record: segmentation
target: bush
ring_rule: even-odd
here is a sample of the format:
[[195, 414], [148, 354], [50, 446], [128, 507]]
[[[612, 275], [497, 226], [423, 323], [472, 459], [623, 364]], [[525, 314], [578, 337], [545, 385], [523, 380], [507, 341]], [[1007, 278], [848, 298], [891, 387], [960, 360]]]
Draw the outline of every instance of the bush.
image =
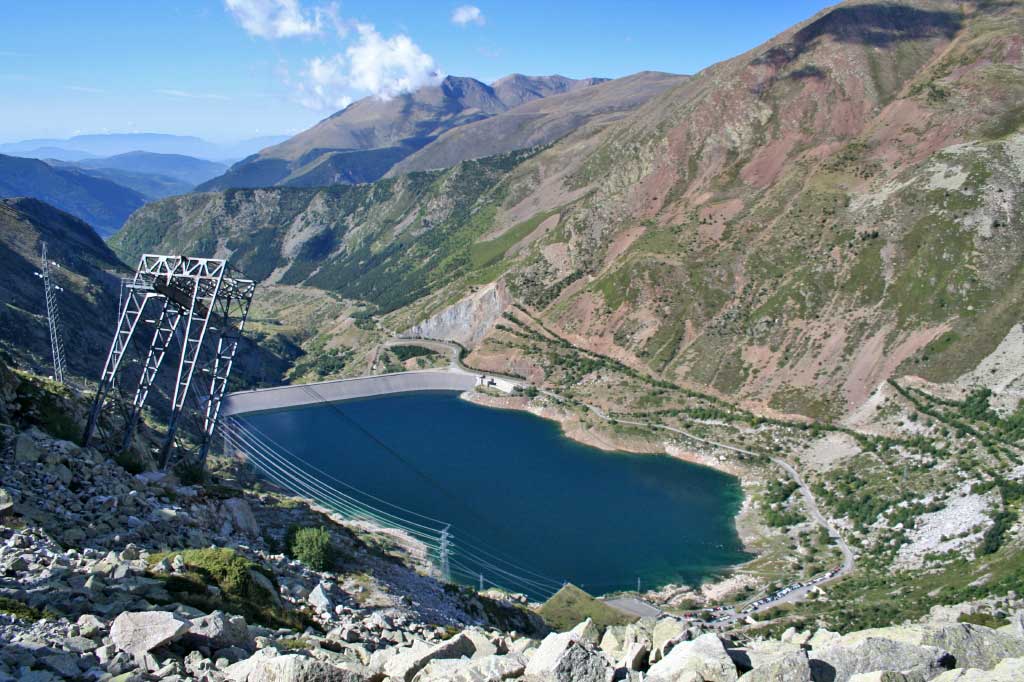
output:
[[331, 543], [329, 534], [324, 527], [317, 528], [302, 528], [289, 533], [290, 537], [288, 545], [291, 556], [316, 570], [327, 570], [333, 566], [335, 558], [335, 553]]

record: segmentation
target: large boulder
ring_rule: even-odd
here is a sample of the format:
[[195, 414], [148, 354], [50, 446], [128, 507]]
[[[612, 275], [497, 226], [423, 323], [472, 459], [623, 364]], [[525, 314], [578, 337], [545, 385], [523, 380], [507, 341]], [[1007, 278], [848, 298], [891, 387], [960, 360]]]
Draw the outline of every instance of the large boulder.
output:
[[686, 631], [686, 626], [680, 621], [670, 617], [659, 619], [654, 626], [652, 634], [651, 653], [651, 662], [654, 663], [661, 660], [667, 654], [669, 650]]
[[805, 650], [790, 639], [790, 641], [755, 641], [745, 647], [729, 649], [728, 653], [739, 670], [744, 672], [740, 679], [747, 682], [767, 682], [771, 681], [790, 682], [809, 682], [811, 678], [808, 658]]
[[400, 653], [386, 662], [383, 669], [387, 677], [405, 682], [409, 682], [430, 662], [437, 659], [456, 659], [464, 656], [471, 657], [474, 653], [475, 649], [471, 640], [465, 634], [460, 633], [450, 639], [433, 646]]
[[244, 499], [238, 498], [232, 498], [223, 502], [223, 509], [232, 521], [234, 528], [251, 537], [258, 537], [260, 534], [260, 529], [255, 517], [249, 505]]
[[1003, 660], [990, 670], [968, 669], [958, 669], [946, 672], [935, 678], [932, 682], [1019, 682], [1024, 679], [1024, 658], [1017, 657]]
[[571, 632], [549, 634], [533, 654], [526, 667], [526, 679], [535, 682], [610, 682], [614, 674], [614, 670], [609, 660], [587, 643]]
[[244, 617], [225, 614], [219, 610], [209, 614], [191, 620], [191, 627], [187, 635], [187, 639], [199, 645], [204, 645], [216, 649], [231, 647], [237, 647], [252, 651], [255, 647], [255, 643]]
[[174, 613], [162, 611], [149, 611], [145, 612], [124, 612], [117, 616], [111, 627], [110, 635], [113, 643], [117, 648], [139, 658], [155, 648], [173, 642], [188, 632], [193, 624]]
[[251, 668], [243, 682], [365, 682], [366, 676], [359, 672], [333, 666], [323, 661], [299, 654], [286, 654], [263, 659]]
[[585, 642], [592, 647], [597, 647], [601, 640], [601, 631], [589, 616], [586, 620], [576, 625], [570, 632], [580, 641]]
[[897, 626], [865, 630], [844, 636], [840, 642], [851, 643], [872, 637], [883, 638], [915, 645], [935, 647], [950, 653], [955, 660], [955, 668], [975, 668], [985, 670], [991, 669], [1004, 658], [1024, 657], [1024, 640], [1009, 633], [997, 631], [987, 627], [966, 623], [945, 623], [947, 624]]
[[617, 661], [624, 654], [626, 647], [625, 641], [626, 635], [626, 626], [616, 625], [612, 625], [607, 627], [599, 644], [599, 649], [612, 659]]
[[741, 682], [811, 682], [811, 672], [808, 658], [805, 651], [784, 653], [760, 662], [752, 669], [745, 673], [739, 678]]
[[[911, 672], [929, 679], [954, 666], [954, 659], [947, 651], [931, 646], [926, 646], [880, 637], [859, 637], [845, 636], [835, 643], [824, 648], [812, 650], [809, 656], [812, 678], [816, 682], [848, 682], [854, 674], [880, 671]], [[851, 633], [858, 636], [862, 633]]]
[[685, 679], [699, 679], [708, 682], [736, 682], [738, 677], [737, 669], [720, 639], [713, 632], [699, 636], [691, 641], [678, 642], [663, 659], [652, 665], [646, 679], [650, 682], [674, 682]]
[[911, 674], [889, 671], [877, 671], [869, 673], [861, 673], [853, 675], [850, 679], [850, 682], [920, 682], [924, 679], [922, 675]]
[[19, 434], [15, 440], [15, 458], [16, 462], [33, 463], [38, 462], [42, 456], [43, 452], [38, 443], [38, 438], [44, 436], [34, 427]]
[[496, 682], [521, 677], [526, 670], [526, 660], [521, 656], [513, 654], [508, 656], [490, 655], [470, 660], [462, 659], [432, 660], [415, 678], [415, 682]]

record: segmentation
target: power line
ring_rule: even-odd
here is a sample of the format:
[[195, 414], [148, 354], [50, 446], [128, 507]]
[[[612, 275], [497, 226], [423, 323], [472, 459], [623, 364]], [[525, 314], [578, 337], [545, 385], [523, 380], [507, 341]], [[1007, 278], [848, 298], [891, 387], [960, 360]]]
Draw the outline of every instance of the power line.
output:
[[56, 294], [64, 289], [54, 283], [51, 272], [51, 262], [48, 258], [46, 242], [41, 242], [41, 255], [42, 273], [34, 273], [43, 280], [48, 323], [51, 345], [52, 360], [55, 380], [62, 384], [66, 383], [65, 373], [67, 368], [62, 335], [62, 328]]

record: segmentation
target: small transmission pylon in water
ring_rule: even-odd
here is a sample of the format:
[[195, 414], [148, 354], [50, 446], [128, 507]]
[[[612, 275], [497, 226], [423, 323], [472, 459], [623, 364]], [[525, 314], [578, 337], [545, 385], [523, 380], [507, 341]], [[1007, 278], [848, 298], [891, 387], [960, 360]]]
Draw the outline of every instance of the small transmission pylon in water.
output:
[[42, 271], [34, 274], [44, 282], [45, 299], [51, 346], [52, 359], [54, 371], [54, 379], [61, 384], [66, 384], [66, 360], [63, 343], [62, 330], [56, 293], [64, 290], [53, 282], [51, 266], [60, 267], [48, 259], [46, 242], [41, 242], [41, 257]]
[[[160, 467], [166, 468], [176, 442], [175, 438], [183, 416], [190, 412], [198, 423], [198, 446], [194, 461], [203, 466], [213, 438], [231, 370], [255, 289], [253, 280], [237, 278], [225, 260], [219, 259], [145, 254], [141, 258], [135, 274], [125, 287], [114, 337], [107, 356], [83, 439], [88, 445], [98, 426], [107, 399], [119, 404], [124, 421], [121, 449], [130, 447], [145, 404], [168, 353], [176, 367], [176, 376], [170, 396], [167, 430], [158, 458]], [[125, 357], [138, 342], [140, 327], [153, 329], [134, 378], [124, 387]], [[189, 393], [196, 370], [209, 377], [198, 400], [189, 406]]]

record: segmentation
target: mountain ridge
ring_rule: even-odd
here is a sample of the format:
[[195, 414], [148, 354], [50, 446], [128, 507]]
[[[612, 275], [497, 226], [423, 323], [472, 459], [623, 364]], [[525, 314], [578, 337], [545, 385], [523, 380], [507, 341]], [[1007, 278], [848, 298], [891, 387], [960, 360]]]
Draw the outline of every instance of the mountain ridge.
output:
[[97, 177], [73, 168], [51, 166], [40, 160], [0, 155], [0, 197], [31, 196], [65, 210], [90, 224], [102, 236], [108, 236], [118, 230], [133, 212], [145, 204], [145, 197], [140, 193], [102, 177]]
[[[907, 363], [932, 377], [980, 360], [1009, 330], [1008, 302], [1023, 294], [1014, 268], [1020, 251], [1012, 237], [1018, 147], [1012, 132], [1020, 120], [1003, 116], [1022, 101], [1017, 8], [987, 5], [965, 14], [957, 3], [938, 1], [904, 3], [848, 2], [823, 12], [747, 53], [713, 66], [654, 97], [623, 119], [600, 129], [579, 129], [548, 148], [471, 162], [359, 191], [359, 210], [325, 222], [317, 213], [317, 193], [304, 194], [287, 214], [258, 220], [259, 243], [246, 246], [246, 253], [261, 252], [259, 273], [331, 289], [359, 298], [372, 290], [338, 279], [342, 271], [370, 282], [378, 272], [402, 295], [368, 299], [410, 325], [466, 292], [468, 283], [503, 279], [517, 301], [570, 342], [689, 385], [756, 402], [763, 408], [836, 418], [861, 403], [874, 386]], [[205, 205], [210, 199], [197, 197], [142, 210], [115, 248], [124, 248], [136, 227], [151, 235], [168, 230], [150, 245], [196, 243], [170, 236], [194, 221], [186, 204]], [[545, 376], [542, 366], [511, 367], [510, 340], [493, 331], [484, 345], [497, 370]], [[944, 283], [947, 301], [931, 305], [914, 273], [923, 268]], [[937, 185], [963, 207], [920, 206], [912, 196]], [[958, 178], [947, 187], [931, 179], [937, 168]], [[973, 261], [987, 263], [986, 278], [972, 283]], [[996, 226], [992, 238], [978, 235], [973, 220]], [[249, 229], [238, 225], [230, 243], [242, 244]], [[289, 203], [291, 195], [278, 189], [274, 202]], [[1006, 130], [1001, 137], [984, 132], [997, 125]], [[499, 248], [497, 258], [474, 257]], [[957, 244], [947, 261], [937, 257]], [[992, 336], [979, 344], [981, 328]]]
[[[234, 165], [227, 173], [196, 188], [200, 191], [277, 185], [294, 186], [316, 186], [373, 181], [397, 171], [396, 164], [418, 152], [430, 149], [434, 141], [447, 134], [447, 149], [441, 153], [447, 166], [459, 161], [549, 142], [603, 112], [590, 112], [575, 99], [593, 87], [604, 88], [609, 99], [619, 96], [619, 109], [635, 107], [638, 101], [667, 85], [671, 77], [640, 79], [633, 93], [628, 87], [638, 79], [571, 79], [560, 76], [534, 77], [512, 74], [489, 85], [472, 78], [448, 76], [438, 86], [431, 86], [385, 101], [370, 96], [356, 102], [287, 141], [264, 150]], [[526, 128], [516, 137], [506, 134], [502, 143], [496, 146], [492, 137], [485, 137], [486, 146], [473, 140], [450, 144], [456, 131], [474, 122], [503, 117], [532, 102], [548, 99], [566, 103], [568, 109], [558, 124], [551, 124], [552, 130]], [[504, 131], [530, 124], [527, 117], [509, 119]]]

